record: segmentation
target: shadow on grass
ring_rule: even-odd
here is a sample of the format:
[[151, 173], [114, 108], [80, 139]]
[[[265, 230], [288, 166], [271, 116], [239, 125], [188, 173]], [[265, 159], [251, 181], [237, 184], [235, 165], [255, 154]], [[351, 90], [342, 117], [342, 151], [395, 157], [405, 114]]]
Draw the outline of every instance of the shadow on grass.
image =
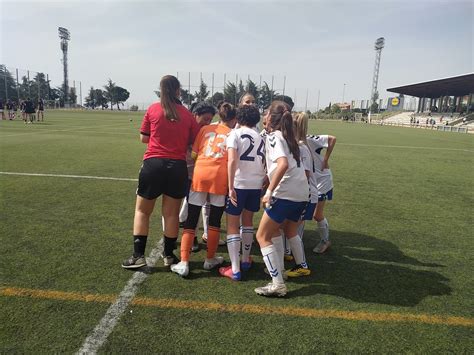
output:
[[327, 294], [345, 298], [362, 303], [375, 303], [402, 306], [415, 306], [428, 296], [436, 296], [449, 295], [452, 291], [450, 287], [444, 284], [450, 280], [435, 271], [419, 269], [429, 267], [443, 267], [443, 265], [422, 262], [406, 255], [393, 243], [370, 236], [347, 232], [332, 231], [331, 236], [333, 245], [325, 255], [315, 255], [312, 251], [311, 232], [305, 240], [308, 245], [305, 249], [309, 265], [313, 272], [311, 276], [294, 279], [288, 281], [308, 285], [292, 292], [288, 296], [293, 297], [308, 296], [318, 294]]

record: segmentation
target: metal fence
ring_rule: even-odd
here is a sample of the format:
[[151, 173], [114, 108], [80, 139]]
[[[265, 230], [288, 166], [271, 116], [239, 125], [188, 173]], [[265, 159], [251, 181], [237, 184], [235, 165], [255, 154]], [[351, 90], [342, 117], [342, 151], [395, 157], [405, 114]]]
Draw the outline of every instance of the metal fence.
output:
[[[0, 98], [6, 102], [11, 101], [17, 103], [28, 98], [32, 99], [35, 102], [42, 98], [49, 108], [60, 107], [64, 107], [64, 87], [62, 81], [52, 81], [49, 74], [25, 69], [13, 68], [0, 64]], [[81, 106], [83, 102], [82, 81], [70, 80], [68, 87], [68, 95], [66, 105], [72, 107]]]

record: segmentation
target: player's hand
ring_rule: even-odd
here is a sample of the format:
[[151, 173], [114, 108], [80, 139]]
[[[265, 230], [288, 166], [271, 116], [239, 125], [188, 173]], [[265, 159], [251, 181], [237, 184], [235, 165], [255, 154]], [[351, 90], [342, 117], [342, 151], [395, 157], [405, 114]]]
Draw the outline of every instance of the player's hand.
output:
[[266, 195], [262, 197], [261, 202], [262, 208], [268, 208], [270, 205], [270, 201], [271, 197]]
[[237, 197], [235, 189], [229, 189], [229, 198], [232, 204], [237, 207]]
[[327, 169], [329, 169], [329, 165], [327, 160], [323, 160], [322, 166], [322, 170]]

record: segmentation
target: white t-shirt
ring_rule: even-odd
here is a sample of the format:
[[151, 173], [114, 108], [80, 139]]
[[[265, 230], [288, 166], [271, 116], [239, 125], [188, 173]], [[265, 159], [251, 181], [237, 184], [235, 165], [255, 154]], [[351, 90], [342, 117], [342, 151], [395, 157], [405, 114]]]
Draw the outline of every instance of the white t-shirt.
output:
[[238, 159], [234, 182], [234, 187], [240, 189], [261, 189], [262, 187], [265, 176], [265, 152], [264, 141], [254, 128], [242, 126], [240, 128], [232, 130], [226, 140], [227, 149], [233, 148], [237, 150]]
[[309, 201], [309, 187], [304, 168], [302, 164], [298, 164], [291, 153], [281, 131], [275, 131], [268, 134], [267, 133], [265, 146], [266, 152], [266, 160], [268, 172], [268, 176], [271, 181], [273, 175], [277, 167], [277, 159], [281, 157], [286, 157], [288, 161], [288, 168], [280, 182], [273, 192], [274, 197], [298, 202]]
[[317, 182], [316, 177], [314, 173], [315, 171], [315, 167], [314, 160], [310, 151], [308, 147], [303, 143], [299, 143], [301, 161], [305, 170], [309, 172], [308, 180], [310, 189], [310, 203], [318, 203], [318, 193]]
[[324, 194], [330, 191], [333, 187], [333, 180], [332, 173], [330, 169], [326, 169], [322, 170], [323, 160], [324, 162], [324, 157], [322, 153], [322, 150], [328, 147], [329, 136], [327, 135], [313, 136], [315, 135], [307, 135], [307, 142], [314, 159], [315, 167], [315, 174], [317, 183], [317, 187], [320, 194]]

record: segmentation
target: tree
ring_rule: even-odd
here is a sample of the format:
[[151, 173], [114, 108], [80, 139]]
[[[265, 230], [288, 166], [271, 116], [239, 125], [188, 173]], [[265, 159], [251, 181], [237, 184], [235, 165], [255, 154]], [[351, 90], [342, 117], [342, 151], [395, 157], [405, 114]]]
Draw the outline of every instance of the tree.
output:
[[104, 86], [105, 92], [105, 96], [108, 102], [110, 102], [110, 109], [113, 110], [113, 106], [116, 101], [115, 96], [115, 91], [116, 85], [109, 77], [107, 85]]
[[239, 103], [240, 98], [243, 96], [246, 91], [242, 82], [242, 80], [240, 80], [238, 87], [237, 95], [234, 103], [235, 105]]
[[4, 65], [0, 65], [0, 99], [5, 99], [3, 100], [10, 99], [17, 99], [17, 95], [16, 84], [14, 79], [12, 75]]
[[217, 92], [211, 97], [211, 101], [213, 104], [217, 104], [220, 101], [224, 101], [224, 94], [220, 93], [222, 92]]
[[188, 90], [184, 89], [181, 88], [181, 96], [183, 103], [189, 106], [190, 106], [194, 99], [195, 98], [193, 94], [191, 94]]
[[206, 99], [209, 95], [209, 91], [207, 91], [207, 86], [203, 81], [201, 78], [200, 88], [199, 86], [199, 91], [195, 92], [195, 98], [196, 98], [198, 102], [205, 101]]
[[98, 106], [97, 105], [95, 99], [95, 91], [94, 87], [91, 86], [88, 96], [85, 97], [85, 106], [93, 109]]
[[76, 89], [73, 87], [70, 88], [69, 99], [69, 103], [73, 105], [76, 105], [77, 103], [77, 98]]
[[33, 79], [34, 80], [30, 82], [30, 86], [31, 98], [37, 98], [37, 99], [41, 98], [44, 100], [49, 100], [50, 91], [49, 84], [44, 73], [37, 73]]
[[376, 91], [372, 97], [372, 103], [370, 107], [370, 112], [375, 113], [379, 112], [378, 111], [379, 106], [377, 102], [379, 97], [379, 93]]
[[330, 113], [334, 114], [335, 113], [339, 113], [341, 112], [341, 108], [336, 104], [332, 105], [330, 109]]
[[262, 110], [267, 108], [271, 103], [273, 99], [277, 94], [275, 91], [270, 89], [268, 84], [269, 83], [265, 82], [264, 83], [260, 89], [260, 99], [258, 102], [258, 107]]
[[227, 82], [225, 85], [224, 90], [224, 100], [230, 103], [235, 103], [235, 102], [237, 99], [237, 88], [235, 84], [231, 82]]
[[95, 89], [91, 87], [88, 95], [85, 99], [85, 106], [94, 109], [97, 107], [102, 107], [102, 109], [107, 106], [107, 100], [105, 97], [104, 92], [100, 89]]
[[119, 104], [120, 105], [121, 103], [123, 107], [123, 103], [129, 99], [130, 93], [124, 88], [119, 86], [115, 86], [114, 92], [114, 96], [115, 102], [117, 105], [117, 109], [120, 110]]
[[246, 84], [246, 91], [254, 96], [256, 103], [260, 102], [259, 101], [260, 96], [260, 92], [258, 87], [256, 83], [249, 79]]

